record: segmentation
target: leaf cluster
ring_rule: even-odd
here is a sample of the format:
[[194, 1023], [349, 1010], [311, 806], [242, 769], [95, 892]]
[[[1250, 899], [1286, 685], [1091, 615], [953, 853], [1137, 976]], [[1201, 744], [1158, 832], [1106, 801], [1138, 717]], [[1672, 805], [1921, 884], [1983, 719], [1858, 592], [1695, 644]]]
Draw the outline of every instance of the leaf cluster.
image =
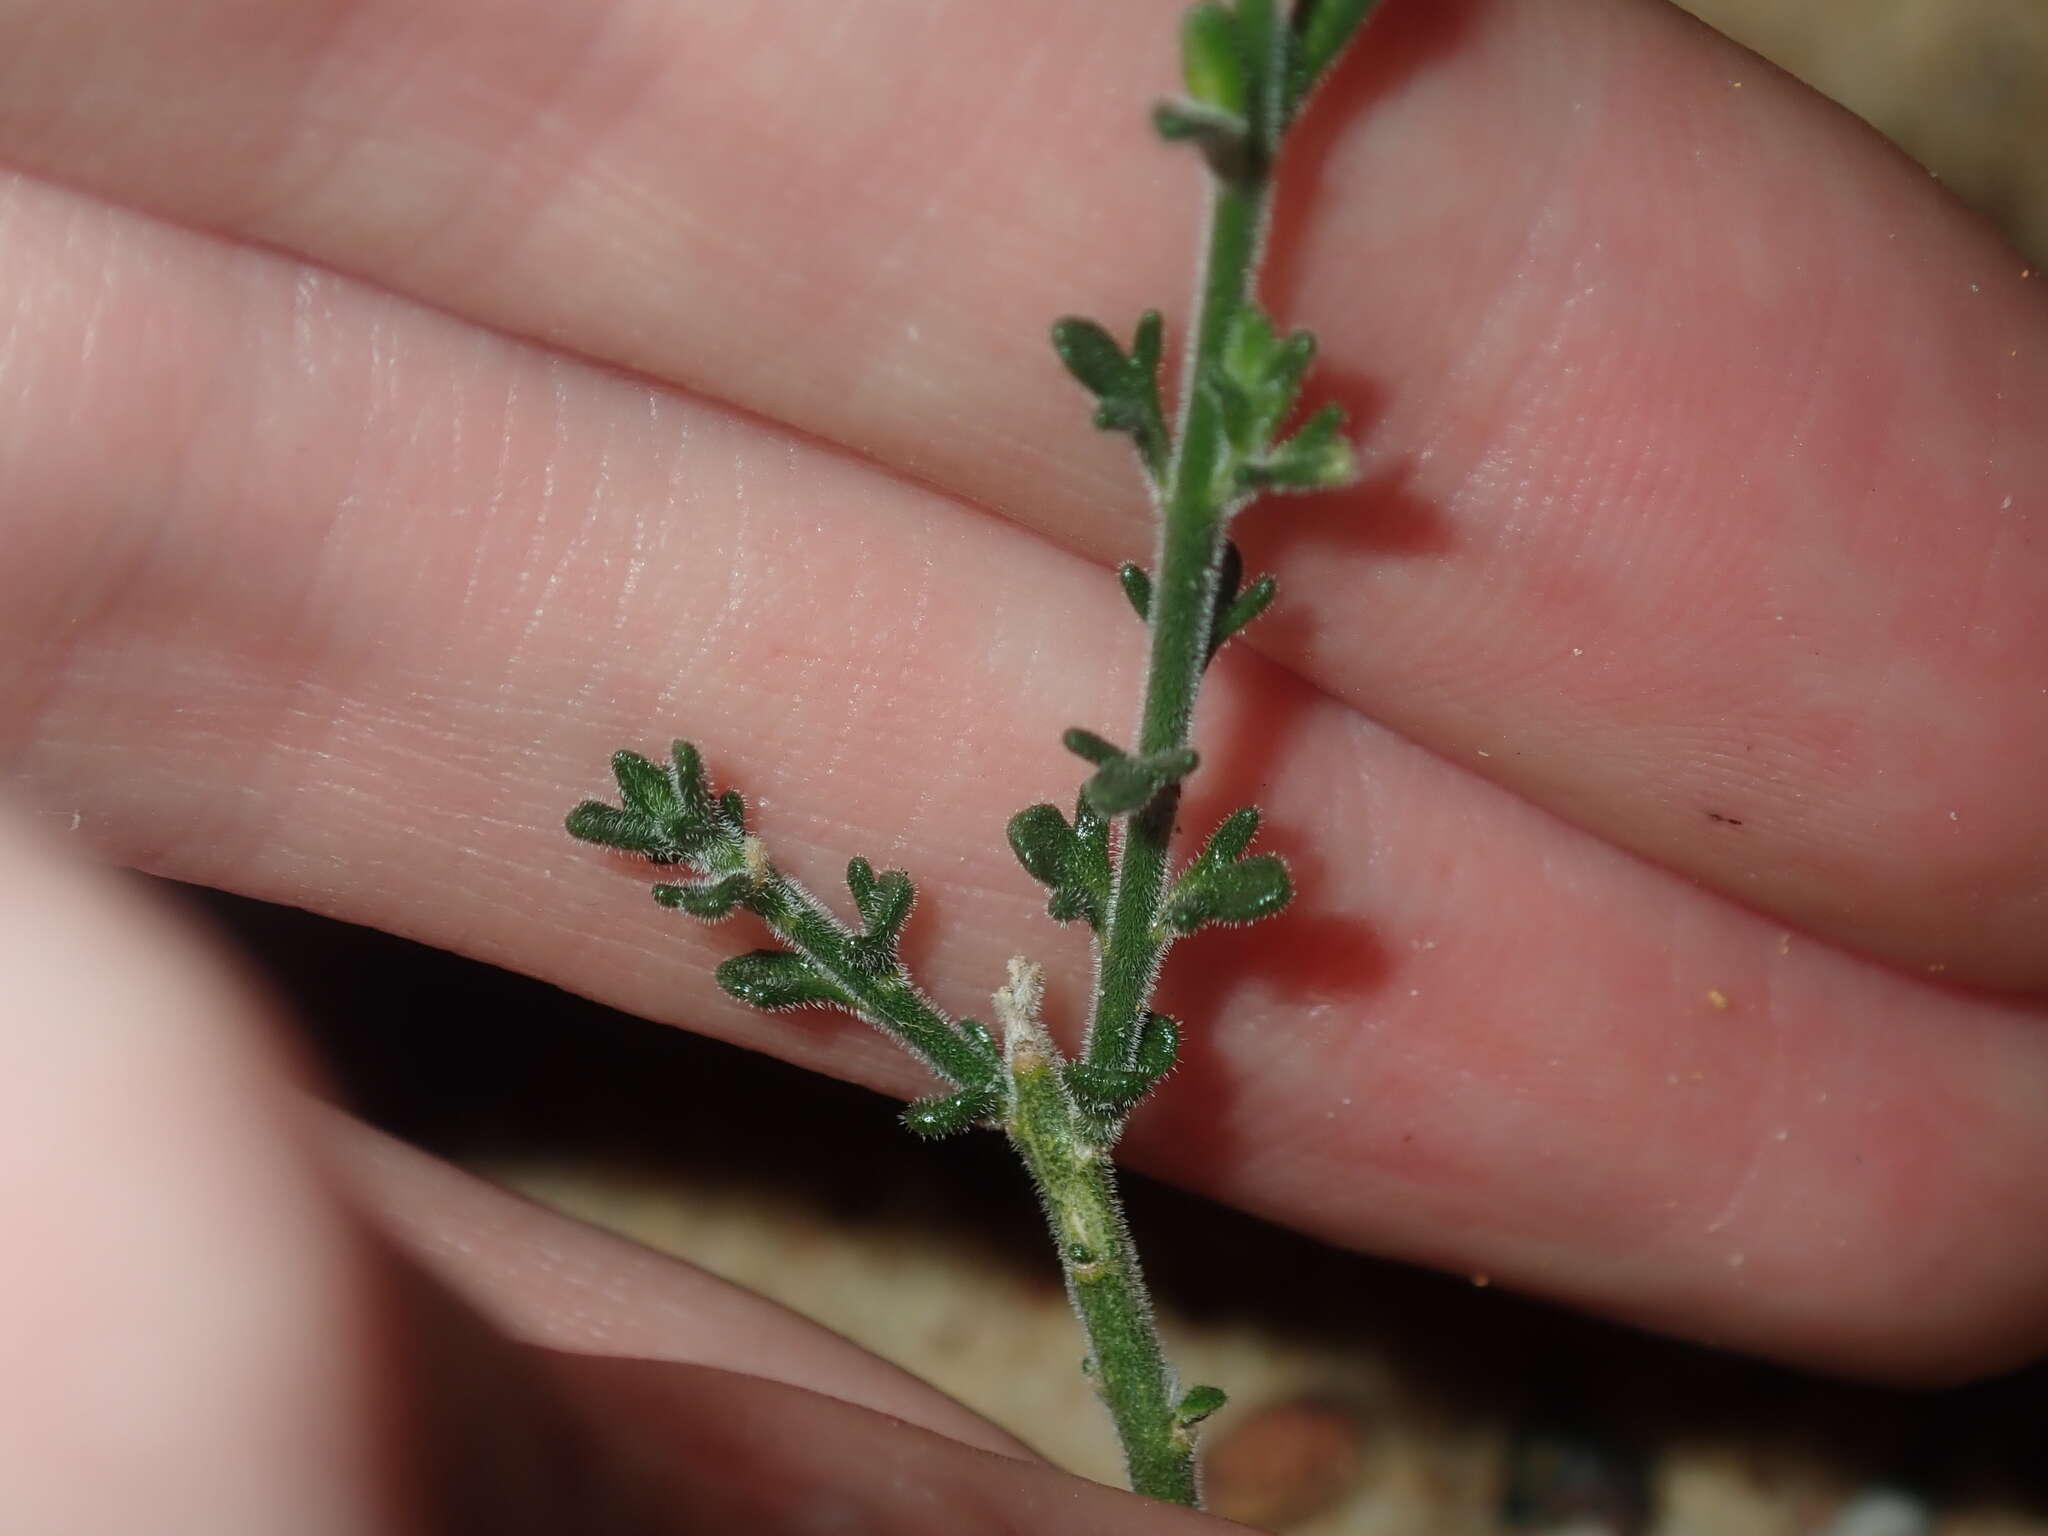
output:
[[1162, 937], [1192, 934], [1203, 927], [1241, 925], [1275, 914], [1285, 907], [1293, 894], [1286, 863], [1275, 854], [1245, 856], [1258, 828], [1261, 813], [1247, 805], [1225, 818], [1173, 885], [1162, 908], [1159, 923]]
[[1075, 726], [1064, 733], [1062, 740], [1067, 749], [1094, 765], [1097, 771], [1083, 784], [1081, 796], [1086, 805], [1102, 816], [1111, 817], [1140, 810], [1164, 789], [1190, 775], [1200, 762], [1194, 750], [1182, 746], [1149, 753], [1130, 754], [1095, 733]]
[[[1217, 580], [1218, 591], [1204, 663], [1212, 660], [1224, 643], [1265, 611], [1277, 593], [1277, 580], [1270, 574], [1261, 575], [1248, 586], [1243, 585], [1244, 564], [1241, 552], [1235, 542], [1226, 540]], [[1152, 607], [1152, 581], [1149, 573], [1142, 567], [1128, 561], [1118, 568], [1118, 579], [1139, 620], [1150, 623]]]
[[583, 801], [567, 817], [568, 831], [580, 840], [639, 855], [660, 868], [690, 868], [697, 878], [652, 886], [657, 903], [712, 922], [743, 908], [764, 919], [786, 946], [731, 956], [714, 973], [719, 986], [735, 999], [766, 1011], [823, 1006], [852, 1011], [894, 1036], [957, 1090], [910, 1105], [904, 1122], [923, 1135], [941, 1135], [994, 1118], [1000, 1108], [1001, 1053], [985, 1026], [973, 1020], [947, 1020], [914, 986], [898, 954], [902, 933], [916, 900], [915, 885], [902, 870], [876, 871], [864, 857], [851, 859], [845, 877], [860, 923], [850, 928], [805, 890], [773, 868], [761, 844], [746, 833], [743, 801], [736, 792], [711, 793], [697, 749], [678, 740], [665, 766], [624, 750], [611, 760], [621, 802]]
[[1281, 140], [1332, 63], [1372, 9], [1376, 0], [1298, 0], [1282, 23], [1271, 0], [1203, 0], [1186, 14], [1180, 35], [1186, 99], [1159, 103], [1153, 111], [1154, 127], [1164, 139], [1193, 144], [1224, 181], [1246, 181], [1266, 174]]
[[1048, 888], [1048, 913], [1057, 923], [1084, 921], [1099, 934], [1107, 915], [1111, 881], [1111, 869], [1108, 842], [1109, 818], [1090, 803], [1084, 792], [1077, 802], [1072, 823], [1056, 806], [1041, 802], [1013, 815], [1007, 829], [1009, 844], [1024, 869]]
[[1212, 468], [1212, 493], [1220, 503], [1233, 503], [1262, 490], [1305, 491], [1335, 488], [1356, 477], [1356, 456], [1342, 433], [1345, 413], [1333, 402], [1318, 408], [1292, 436], [1280, 440], [1279, 432], [1297, 403], [1303, 378], [1316, 350], [1313, 335], [1302, 329], [1280, 336], [1265, 313], [1247, 303], [1232, 318], [1218, 362], [1198, 383], [1214, 396], [1222, 429], [1216, 463]]
[[747, 874], [745, 808], [738, 791], [711, 794], [697, 749], [688, 742], [676, 741], [667, 764], [657, 764], [627, 749], [614, 753], [610, 764], [621, 795], [618, 806], [586, 799], [566, 817], [566, 829], [578, 840], [641, 856], [656, 866], [690, 865], [705, 877], [695, 884], [656, 886], [657, 900], [711, 920], [725, 916], [750, 893], [751, 886], [734, 880]]
[[1155, 484], [1163, 483], [1170, 459], [1170, 437], [1164, 418], [1158, 377], [1163, 345], [1163, 319], [1157, 310], [1147, 310], [1139, 319], [1130, 351], [1126, 353], [1109, 332], [1094, 320], [1070, 316], [1055, 322], [1051, 332], [1053, 346], [1067, 370], [1097, 398], [1093, 422], [1098, 429], [1131, 434], [1145, 468]]

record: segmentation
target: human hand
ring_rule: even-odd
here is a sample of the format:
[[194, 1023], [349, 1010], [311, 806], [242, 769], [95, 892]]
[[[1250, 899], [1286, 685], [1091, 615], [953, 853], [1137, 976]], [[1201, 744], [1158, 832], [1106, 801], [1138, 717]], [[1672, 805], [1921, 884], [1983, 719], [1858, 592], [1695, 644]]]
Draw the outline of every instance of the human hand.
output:
[[[1131, 103], [1162, 89], [1173, 6], [836, 7], [828, 38], [767, 7], [290, 7], [0, 6], [0, 148], [29, 172], [8, 201], [8, 625], [13, 775], [100, 851], [150, 868], [376, 923], [884, 1088], [917, 1088], [895, 1054], [842, 1022], [751, 1017], [709, 984], [726, 938], [688, 930], [556, 830], [616, 742], [688, 733], [757, 798], [780, 859], [800, 874], [865, 851], [920, 873], [919, 968], [950, 999], [978, 1000], [1020, 940], [1065, 955], [999, 836], [1007, 812], [1072, 780], [1057, 733], [1127, 711], [1135, 636], [1102, 559], [1137, 553], [1146, 515], [1118, 443], [1091, 441], [1040, 332], [1055, 313], [1129, 314], [1178, 290], [1194, 200], [1184, 164], [1125, 132]], [[1217, 667], [1191, 821], [1255, 794], [1301, 879], [1287, 924], [1191, 947], [1170, 991], [1188, 1002], [1189, 1064], [1132, 1131], [1135, 1162], [1331, 1240], [1473, 1271], [1662, 1328], [1844, 1370], [1942, 1378], [2031, 1357], [2048, 1335], [2043, 1164], [2048, 573], [2031, 534], [2048, 466], [2039, 432], [2048, 314], [2018, 262], [1837, 111], [1654, 5], [1390, 4], [1315, 115], [1296, 224], [1277, 231], [1274, 308], [1322, 337], [1323, 369], [1366, 431], [1359, 491], [1254, 513], [1242, 542], [1282, 579], [1282, 607]]]

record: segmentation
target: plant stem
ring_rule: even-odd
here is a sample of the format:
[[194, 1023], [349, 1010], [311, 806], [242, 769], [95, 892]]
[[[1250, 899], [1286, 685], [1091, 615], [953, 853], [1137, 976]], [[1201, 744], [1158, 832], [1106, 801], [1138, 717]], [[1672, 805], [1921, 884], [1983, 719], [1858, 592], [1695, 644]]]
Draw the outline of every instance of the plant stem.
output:
[[995, 1065], [992, 1054], [968, 1038], [913, 983], [891, 953], [884, 964], [858, 953], [858, 939], [813, 892], [770, 866], [760, 890], [745, 904], [845, 994], [856, 1014], [894, 1038], [938, 1077], [960, 1087], [988, 1083]]
[[1037, 1020], [1038, 969], [1013, 960], [1010, 985], [996, 995], [997, 1012], [1003, 1026], [1010, 1092], [1006, 1132], [1034, 1179], [1061, 1262], [1067, 1291], [1089, 1341], [1087, 1369], [1111, 1416], [1124, 1452], [1130, 1487], [1142, 1495], [1190, 1506], [1198, 1504], [1193, 1439], [1178, 1417], [1171, 1379], [1118, 1195], [1112, 1162], [1063, 1083], [1056, 1049]]
[[[1076, 1110], [1047, 1054], [1013, 1049], [1011, 1140], [1034, 1176], [1058, 1246], [1070, 1296], [1088, 1335], [1094, 1380], [1116, 1426], [1134, 1491], [1191, 1506], [1198, 1503], [1193, 1439], [1177, 1416], [1171, 1380], [1105, 1148]], [[1250, 296], [1269, 180], [1262, 171], [1234, 180], [1214, 179], [1203, 279], [1173, 458], [1162, 497], [1162, 520], [1149, 611], [1150, 644], [1137, 750], [1147, 754], [1186, 747], [1214, 627], [1229, 505], [1217, 488], [1222, 426], [1216, 400], [1196, 382], [1218, 365], [1232, 319]], [[1115, 850], [1112, 893], [1085, 1055], [1090, 1066], [1119, 1070], [1134, 1067], [1139, 1035], [1167, 938], [1158, 928], [1180, 791], [1172, 784], [1126, 821]]]
[[[1194, 704], [1208, 656], [1229, 505], [1219, 496], [1216, 472], [1222, 427], [1216, 400], [1198, 381], [1218, 365], [1231, 321], [1249, 296], [1256, 267], [1270, 177], [1261, 167], [1234, 181], [1213, 176], [1207, 243], [1193, 349], [1185, 378], [1175, 450], [1163, 496], [1160, 536], [1150, 601], [1150, 647], [1137, 750], [1148, 753], [1184, 748], [1189, 742]], [[1157, 929], [1180, 790], [1174, 784], [1128, 820], [1114, 854], [1113, 882], [1095, 1004], [1086, 1043], [1086, 1060], [1096, 1068], [1129, 1069], [1166, 940]]]

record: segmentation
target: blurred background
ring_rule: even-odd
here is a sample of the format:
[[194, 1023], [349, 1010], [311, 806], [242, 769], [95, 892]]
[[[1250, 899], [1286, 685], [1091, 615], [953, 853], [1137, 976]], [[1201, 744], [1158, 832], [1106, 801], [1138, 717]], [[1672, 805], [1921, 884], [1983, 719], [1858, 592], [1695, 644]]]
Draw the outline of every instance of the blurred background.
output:
[[1681, 0], [1682, 7], [1858, 114], [1931, 170], [1958, 196], [1993, 220], [2036, 265], [2048, 261], [2048, 4], [2041, 0]]
[[[1250, 1524], [1302, 1535], [1475, 1536], [1510, 1530], [1625, 1536], [2048, 1536], [2048, 1366], [1959, 1391], [1918, 1395], [1856, 1388], [1641, 1336], [1486, 1289], [1333, 1251], [1201, 1201], [1138, 1182], [1131, 1200], [1175, 1357], [1189, 1379], [1225, 1383], [1233, 1397], [1208, 1438], [1211, 1506]], [[1079, 1372], [1057, 1368], [1080, 1350], [1029, 1192], [997, 1137], [967, 1138], [936, 1155], [898, 1130], [890, 1103], [740, 1051], [596, 1008], [545, 986], [359, 929], [231, 898], [182, 891], [274, 968], [346, 1093], [373, 1121], [547, 1202], [695, 1262], [816, 1318], [940, 1385], [1077, 1472], [1116, 1482], [1115, 1452]], [[1891, 137], [1992, 220], [2037, 264], [2048, 257], [2048, 0], [1693, 0], [1687, 8], [1842, 102]], [[773, 1101], [779, 1123], [813, 1127], [800, 1142], [764, 1127], [758, 1106]], [[1253, 1282], [1276, 1271], [1293, 1277], [1282, 1295]]]

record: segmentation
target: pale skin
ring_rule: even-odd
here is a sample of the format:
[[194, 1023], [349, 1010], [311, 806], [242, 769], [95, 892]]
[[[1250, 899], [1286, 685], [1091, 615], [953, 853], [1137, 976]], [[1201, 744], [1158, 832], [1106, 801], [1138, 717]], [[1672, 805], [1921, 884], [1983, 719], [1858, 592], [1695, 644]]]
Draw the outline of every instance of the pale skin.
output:
[[[893, 1092], [924, 1088], [893, 1049], [841, 1017], [763, 1018], [720, 998], [710, 967], [751, 936], [691, 927], [558, 829], [614, 748], [692, 736], [788, 868], [823, 888], [856, 851], [922, 882], [907, 954], [943, 1003], [975, 1012], [1020, 948], [1048, 966], [1048, 1020], [1071, 1031], [1086, 977], [1000, 838], [1004, 817], [1077, 781], [1059, 731], [1131, 718], [1139, 637], [1105, 564], [1147, 553], [1147, 514], [1124, 444], [1091, 437], [1043, 325], [1076, 310], [1116, 325], [1188, 292], [1196, 172], [1143, 134], [1142, 104], [1169, 89], [1174, 5], [840, 3], [817, 38], [772, 5], [0, 0], [0, 314], [0, 713], [12, 799], [43, 832], [0, 841], [11, 1048], [0, 1096], [0, 1209], [12, 1237], [0, 1339], [0, 1484], [45, 1501], [50, 1529], [391, 1532], [489, 1495], [482, 1444], [569, 1444], [583, 1460], [520, 1500], [540, 1530], [617, 1497], [617, 1531], [681, 1529], [708, 1509], [776, 1531], [824, 1497], [853, 1499], [889, 1529], [1198, 1529], [1032, 1464], [1000, 1433], [820, 1332], [299, 1108], [265, 1008], [205, 946], [106, 881], [54, 861], [67, 849], [374, 923]], [[1132, 1126], [1129, 1161], [1341, 1244], [1442, 1265], [1725, 1346], [1874, 1378], [1952, 1380], [2034, 1359], [2048, 1343], [2048, 485], [2048, 281], [1845, 114], [1648, 0], [1389, 0], [1284, 177], [1269, 302], [1322, 339], [1320, 385], [1352, 406], [1367, 472], [1358, 491], [1255, 509], [1240, 534], [1280, 602], [1212, 674], [1186, 826], [1256, 798], [1299, 883], [1287, 917], [1176, 951], [1164, 998], [1188, 1023], [1188, 1062]], [[475, 1459], [401, 1454], [407, 1422], [467, 1436]]]

